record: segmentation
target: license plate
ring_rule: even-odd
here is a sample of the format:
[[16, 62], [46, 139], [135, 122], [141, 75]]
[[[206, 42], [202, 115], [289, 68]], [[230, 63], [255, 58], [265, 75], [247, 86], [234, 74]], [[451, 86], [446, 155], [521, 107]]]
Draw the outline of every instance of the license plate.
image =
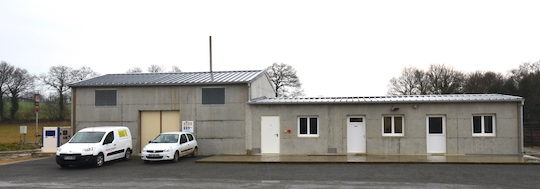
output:
[[64, 160], [75, 160], [76, 158], [76, 156], [66, 156], [65, 155]]
[[161, 155], [157, 154], [149, 154], [146, 156], [151, 157], [157, 157]]

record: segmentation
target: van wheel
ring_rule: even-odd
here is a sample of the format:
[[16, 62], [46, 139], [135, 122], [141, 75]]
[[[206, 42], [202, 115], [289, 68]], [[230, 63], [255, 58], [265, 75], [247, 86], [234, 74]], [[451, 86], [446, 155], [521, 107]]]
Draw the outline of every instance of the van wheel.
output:
[[103, 153], [99, 153], [95, 159], [95, 167], [99, 167], [103, 166], [104, 162], [104, 157]]
[[177, 150], [174, 155], [174, 157], [172, 161], [174, 162], [178, 162], [179, 160], [179, 153]]
[[198, 149], [196, 146], [193, 152], [192, 151], [191, 157], [196, 157], [198, 153]]
[[132, 153], [131, 149], [128, 148], [125, 153], [124, 160], [129, 160], [131, 157]]

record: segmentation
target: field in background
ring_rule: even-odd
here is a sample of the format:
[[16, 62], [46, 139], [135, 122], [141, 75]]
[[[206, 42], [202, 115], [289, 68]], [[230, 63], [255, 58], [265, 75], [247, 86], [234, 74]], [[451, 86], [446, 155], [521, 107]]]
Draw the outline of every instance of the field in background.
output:
[[[23, 121], [28, 121], [35, 120], [35, 111], [33, 102], [19, 102], [19, 109], [16, 115], [16, 120]], [[39, 120], [52, 120], [58, 117], [59, 112], [58, 111], [58, 105], [51, 103], [41, 103], [40, 105]], [[4, 116], [8, 119], [10, 116], [10, 111], [11, 105], [9, 101], [4, 101]], [[70, 111], [71, 106], [70, 104], [66, 104], [64, 113], [65, 117], [69, 119], [71, 110]]]
[[[22, 140], [20, 139], [26, 139], [25, 143], [36, 143], [35, 130], [35, 122], [27, 122], [29, 123], [10, 124], [12, 123], [6, 124], [0, 124], [0, 151], [10, 150], [27, 149], [32, 149], [38, 147], [34, 145], [18, 145]], [[41, 136], [42, 131], [42, 127], [53, 126], [71, 126], [70, 121], [66, 122], [48, 122], [39, 124], [38, 132]], [[27, 125], [27, 133], [25, 136], [20, 134], [20, 125]], [[38, 144], [41, 140], [41, 138], [38, 138]]]

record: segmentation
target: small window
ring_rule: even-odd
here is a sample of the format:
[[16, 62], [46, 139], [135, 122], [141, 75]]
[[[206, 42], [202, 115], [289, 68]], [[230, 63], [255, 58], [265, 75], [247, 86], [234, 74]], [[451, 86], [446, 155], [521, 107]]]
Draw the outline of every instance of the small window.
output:
[[193, 135], [189, 134], [187, 134], [189, 141], [193, 141], [194, 139]]
[[441, 117], [429, 117], [429, 125], [428, 130], [429, 128], [429, 134], [443, 134], [443, 118]]
[[383, 136], [402, 136], [405, 134], [403, 133], [404, 121], [403, 116], [399, 115], [386, 115], [384, 116], [383, 117]]
[[182, 134], [180, 138], [180, 144], [186, 143], [187, 142], [187, 138], [185, 134]]
[[95, 90], [95, 106], [116, 106], [117, 104], [117, 91], [115, 90]]
[[473, 132], [473, 136], [495, 136], [495, 116], [493, 115], [474, 115], [472, 120], [473, 124], [472, 126]]
[[114, 140], [114, 136], [113, 132], [109, 132], [105, 138], [103, 144], [109, 144], [113, 142]]
[[351, 123], [354, 122], [363, 122], [363, 118], [349, 118], [349, 119]]
[[298, 120], [299, 133], [298, 136], [305, 137], [317, 137], [318, 135], [319, 124], [318, 123], [318, 118], [316, 117], [299, 117]]
[[202, 88], [202, 104], [225, 104], [225, 88]]

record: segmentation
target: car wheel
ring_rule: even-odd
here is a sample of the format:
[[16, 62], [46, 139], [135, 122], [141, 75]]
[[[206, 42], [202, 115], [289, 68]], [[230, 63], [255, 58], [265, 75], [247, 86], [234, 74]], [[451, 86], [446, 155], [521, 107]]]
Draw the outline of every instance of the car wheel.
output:
[[177, 150], [174, 155], [174, 157], [172, 161], [175, 162], [179, 161], [179, 153]]
[[129, 148], [128, 148], [125, 153], [124, 160], [129, 160], [131, 158], [132, 152]]
[[148, 160], [144, 160], [145, 165], [146, 164], [150, 163], [150, 161]]
[[196, 157], [198, 153], [198, 149], [196, 146], [193, 152], [192, 151], [191, 157]]
[[69, 166], [68, 165], [60, 164], [59, 163], [59, 167], [62, 168], [68, 168]]
[[99, 153], [95, 159], [95, 167], [99, 167], [103, 166], [104, 162], [104, 155], [101, 153]]

